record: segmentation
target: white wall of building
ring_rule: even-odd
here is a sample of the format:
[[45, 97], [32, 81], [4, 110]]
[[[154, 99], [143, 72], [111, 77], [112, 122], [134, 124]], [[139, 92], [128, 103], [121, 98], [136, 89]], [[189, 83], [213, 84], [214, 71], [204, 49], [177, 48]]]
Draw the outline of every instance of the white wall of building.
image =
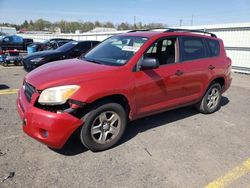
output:
[[16, 32], [16, 28], [12, 27], [0, 27], [0, 33], [7, 35], [16, 35], [17, 31]]
[[226, 50], [228, 56], [232, 59], [233, 65], [233, 69], [234, 71], [250, 73], [250, 23], [236, 23], [232, 24], [223, 24], [209, 25], [191, 26], [187, 26], [182, 28], [189, 29], [200, 29], [205, 30], [209, 32], [211, 32], [217, 35], [217, 37], [222, 39], [224, 43]]

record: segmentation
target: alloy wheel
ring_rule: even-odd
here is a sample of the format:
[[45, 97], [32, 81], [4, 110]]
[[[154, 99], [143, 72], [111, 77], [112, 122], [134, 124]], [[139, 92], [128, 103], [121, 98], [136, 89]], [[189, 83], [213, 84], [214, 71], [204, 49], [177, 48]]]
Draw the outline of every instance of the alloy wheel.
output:
[[119, 116], [116, 112], [110, 111], [107, 111], [103, 112], [96, 117], [91, 126], [91, 135], [93, 139], [96, 143], [103, 144], [104, 144], [108, 143], [114, 139], [115, 139], [119, 132], [121, 127], [121, 120]]
[[212, 88], [207, 97], [207, 106], [210, 110], [211, 109], [215, 108], [218, 104], [220, 96], [219, 90], [216, 88]]

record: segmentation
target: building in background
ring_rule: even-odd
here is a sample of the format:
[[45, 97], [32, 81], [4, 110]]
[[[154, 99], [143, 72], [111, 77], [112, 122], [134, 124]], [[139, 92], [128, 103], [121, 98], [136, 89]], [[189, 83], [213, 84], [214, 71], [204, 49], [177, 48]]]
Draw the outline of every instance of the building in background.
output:
[[55, 27], [54, 30], [55, 33], [57, 34], [61, 34], [61, 28], [59, 27]]
[[115, 32], [118, 30], [114, 28], [97, 27], [92, 30], [88, 32], [92, 32], [95, 33], [104, 32]]
[[7, 35], [16, 35], [17, 33], [16, 28], [12, 27], [0, 27], [0, 36]]
[[75, 34], [79, 34], [82, 33], [82, 30], [77, 30], [76, 29]]

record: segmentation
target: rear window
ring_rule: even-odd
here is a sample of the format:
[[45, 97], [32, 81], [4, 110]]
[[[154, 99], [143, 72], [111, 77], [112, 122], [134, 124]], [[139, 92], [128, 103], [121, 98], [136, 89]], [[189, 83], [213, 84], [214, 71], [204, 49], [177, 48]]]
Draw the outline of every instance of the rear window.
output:
[[206, 40], [208, 44], [210, 54], [210, 58], [211, 57], [219, 56], [220, 50], [219, 41], [210, 39], [206, 39]]
[[202, 38], [194, 37], [183, 37], [182, 40], [182, 61], [185, 61], [198, 59], [205, 58], [206, 56], [205, 46], [204, 45], [203, 40]]

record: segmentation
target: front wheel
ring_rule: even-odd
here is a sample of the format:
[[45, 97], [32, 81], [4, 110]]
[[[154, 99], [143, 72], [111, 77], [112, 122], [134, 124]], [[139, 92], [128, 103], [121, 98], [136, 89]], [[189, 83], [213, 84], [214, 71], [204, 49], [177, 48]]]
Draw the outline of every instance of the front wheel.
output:
[[3, 62], [3, 64], [1, 64], [5, 67], [9, 65], [8, 64], [7, 62]]
[[125, 130], [127, 122], [127, 115], [123, 107], [116, 103], [103, 103], [89, 109], [88, 113], [83, 117], [84, 123], [81, 130], [80, 137], [82, 143], [89, 149], [93, 151], [100, 151], [105, 150], [115, 145], [119, 141], [123, 134]]
[[202, 99], [196, 106], [197, 110], [202, 113], [207, 114], [208, 114], [212, 113], [216, 111], [220, 108], [221, 96], [221, 86], [220, 84], [215, 82], [216, 83], [212, 83], [206, 92]]

